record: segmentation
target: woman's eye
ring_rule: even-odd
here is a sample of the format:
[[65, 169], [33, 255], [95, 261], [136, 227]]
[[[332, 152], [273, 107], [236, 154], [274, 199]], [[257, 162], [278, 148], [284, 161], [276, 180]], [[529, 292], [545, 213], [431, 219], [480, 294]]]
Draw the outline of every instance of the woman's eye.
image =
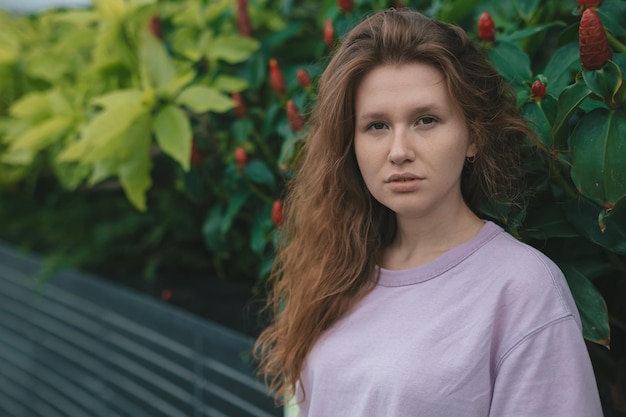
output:
[[381, 130], [385, 128], [386, 127], [385, 123], [381, 122], [376, 122], [369, 124], [368, 129], [369, 130]]
[[436, 119], [433, 117], [425, 116], [427, 117], [421, 117], [417, 122], [418, 125], [426, 125], [431, 124], [436, 122]]

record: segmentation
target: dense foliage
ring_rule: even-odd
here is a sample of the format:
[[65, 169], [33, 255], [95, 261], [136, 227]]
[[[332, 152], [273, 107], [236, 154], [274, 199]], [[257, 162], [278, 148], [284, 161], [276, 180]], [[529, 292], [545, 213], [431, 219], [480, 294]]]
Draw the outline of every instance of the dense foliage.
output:
[[[380, 0], [341, 1], [209, 0], [94, 0], [92, 9], [54, 10], [31, 17], [0, 13], [0, 238], [49, 254], [50, 267], [71, 266], [85, 268], [129, 283], [169, 275], [197, 274], [242, 281], [258, 289], [271, 265], [276, 231], [282, 219], [281, 199], [284, 183], [297, 165], [294, 155], [306, 131], [306, 113], [315, 99], [315, 81], [332, 49], [351, 26], [365, 14], [391, 6], [416, 8], [431, 16], [463, 26], [517, 91], [519, 106], [537, 132], [541, 143], [527, 142], [524, 162], [532, 194], [523, 210], [510, 211], [501, 207], [484, 207], [482, 215], [502, 223], [513, 235], [541, 249], [563, 268], [580, 309], [587, 338], [606, 398], [625, 410], [624, 380], [626, 373], [626, 185], [626, 8], [625, 0], [581, 1], [453, 1], [449, 0], [393, 2]], [[612, 353], [595, 346], [608, 344], [612, 339]]]

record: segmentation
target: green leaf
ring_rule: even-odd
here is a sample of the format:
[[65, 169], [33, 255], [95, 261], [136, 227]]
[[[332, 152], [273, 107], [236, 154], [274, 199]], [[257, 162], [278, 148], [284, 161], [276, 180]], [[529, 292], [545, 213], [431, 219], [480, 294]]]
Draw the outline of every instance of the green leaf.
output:
[[588, 87], [597, 95], [603, 98], [604, 102], [611, 108], [617, 108], [619, 104], [616, 101], [616, 96], [623, 83], [621, 70], [614, 62], [608, 61], [602, 69], [591, 71], [582, 71], [583, 78]]
[[152, 183], [150, 175], [152, 166], [152, 162], [150, 154], [151, 140], [149, 119], [145, 116], [137, 122], [137, 126], [133, 140], [126, 144], [125, 153], [120, 160], [118, 167], [118, 174], [125, 193], [130, 202], [140, 211], [146, 211], [146, 193]]
[[213, 86], [219, 90], [230, 93], [243, 91], [249, 87], [248, 81], [242, 78], [232, 76], [228, 75], [220, 75], [213, 81]]
[[140, 90], [132, 89], [127, 89], [123, 90], [119, 90], [96, 97], [91, 100], [91, 104], [102, 107], [106, 109], [117, 106], [122, 105], [127, 102], [131, 102], [140, 103], [142, 99], [142, 93]]
[[252, 39], [236, 35], [228, 35], [215, 38], [207, 45], [206, 52], [207, 58], [212, 61], [222, 60], [228, 63], [239, 63], [244, 61], [249, 58], [251, 54], [259, 48], [260, 44], [257, 40]]
[[202, 232], [206, 246], [211, 250], [217, 252], [223, 252], [228, 250], [228, 240], [226, 239], [221, 231], [221, 226], [223, 219], [223, 210], [221, 205], [216, 204], [210, 210], [202, 226]]
[[531, 79], [532, 75], [530, 64], [530, 59], [522, 49], [516, 45], [505, 41], [497, 41], [494, 46], [488, 50], [488, 57], [502, 76], [512, 82], [519, 84], [523, 84]]
[[626, 26], [624, 26], [624, 22], [626, 22], [626, 3], [622, 0], [604, 0], [602, 3], [602, 7], [598, 7], [597, 12], [605, 28], [614, 35], [620, 37], [626, 37]]
[[536, 34], [544, 31], [552, 27], [559, 26], [564, 27], [565, 23], [560, 21], [552, 22], [534, 26], [527, 27], [523, 29], [519, 30], [515, 30], [514, 32], [499, 37], [499, 40], [510, 42], [517, 41], [530, 37]]
[[235, 121], [231, 125], [231, 132], [237, 144], [243, 145], [247, 143], [248, 139], [252, 133], [254, 129], [254, 123], [248, 118], [243, 119], [239, 119]]
[[560, 207], [555, 204], [542, 204], [534, 210], [529, 209], [525, 221], [524, 237], [529, 238], [543, 240], [554, 238], [573, 238], [581, 235], [571, 226]]
[[546, 115], [540, 105], [533, 101], [529, 101], [523, 105], [522, 112], [528, 123], [536, 132], [541, 140], [548, 148], [552, 148], [552, 127]]
[[52, 144], [65, 134], [72, 124], [72, 120], [67, 118], [57, 117], [45, 121], [36, 125], [29, 129], [13, 141], [10, 148], [12, 150], [21, 149], [25, 149], [34, 154]]
[[176, 103], [180, 104], [197, 113], [204, 113], [208, 111], [212, 111], [218, 113], [223, 113], [234, 108], [235, 104], [234, 100], [221, 92], [215, 88], [199, 85], [195, 85], [189, 87], [182, 91], [180, 95], [176, 99]]
[[142, 74], [145, 74], [151, 85], [155, 87], [157, 91], [167, 88], [168, 84], [176, 75], [176, 70], [173, 62], [165, 48], [162, 42], [155, 37], [145, 28], [141, 33], [141, 44], [139, 50], [139, 54], [141, 65]]
[[571, 42], [562, 46], [553, 53], [551, 55], [550, 59], [546, 65], [543, 74], [547, 77], [546, 91], [558, 97], [563, 89], [572, 83], [574, 76], [581, 67], [578, 42]]
[[185, 171], [189, 170], [190, 164], [191, 144], [193, 136], [189, 119], [181, 109], [172, 105], [168, 105], [161, 110], [155, 117], [153, 126], [157, 141], [161, 149], [179, 163]]
[[196, 75], [196, 73], [193, 69], [186, 72], [171, 79], [159, 92], [167, 99], [172, 99], [185, 87], [192, 82]]
[[571, 85], [563, 90], [558, 99], [558, 106], [556, 118], [553, 127], [553, 138], [556, 149], [565, 150], [567, 147], [566, 142], [568, 135], [569, 119], [578, 108], [585, 98], [592, 94], [592, 92], [583, 80], [579, 80], [576, 84]]
[[271, 219], [271, 208], [269, 204], [265, 204], [258, 210], [252, 227], [250, 241], [250, 247], [253, 252], [257, 254], [262, 254], [264, 251], [270, 239], [269, 235], [274, 228], [274, 225]]
[[606, 219], [606, 229], [602, 230], [598, 222], [601, 211], [600, 207], [588, 200], [581, 197], [580, 199], [566, 201], [560, 204], [564, 211], [569, 222], [584, 236], [592, 242], [601, 247], [622, 255], [626, 254], [626, 231], [622, 230], [620, 221], [623, 221], [626, 217], [625, 210], [619, 207], [621, 204], [616, 204], [614, 210], [620, 209], [619, 214], [615, 215], [615, 219]]
[[573, 181], [582, 194], [595, 201], [604, 205], [611, 205], [615, 203], [626, 194], [626, 143], [623, 139], [626, 137], [626, 109], [611, 111], [602, 108], [598, 108], [585, 115], [580, 121], [571, 136], [570, 141], [572, 153], [572, 164], [571, 173]]
[[25, 95], [11, 105], [9, 109], [9, 114], [17, 118], [27, 118], [34, 119], [48, 116], [51, 112], [49, 97], [47, 93], [32, 92]]
[[263, 184], [273, 187], [275, 184], [275, 178], [273, 172], [269, 168], [262, 160], [254, 159], [246, 166], [245, 171], [246, 176], [251, 180], [256, 183]]
[[86, 161], [93, 162], [100, 158], [105, 157], [115, 152], [118, 148], [120, 144], [119, 137], [142, 115], [147, 113], [148, 109], [138, 102], [129, 101], [127, 102], [120, 102], [117, 106], [106, 109], [93, 118], [85, 128], [79, 141], [71, 145], [62, 152], [59, 156], [59, 161], [64, 162], [75, 161], [82, 158]]
[[232, 225], [233, 221], [235, 217], [247, 200], [250, 195], [250, 191], [243, 191], [235, 194], [230, 198], [226, 210], [222, 219], [221, 226], [221, 233], [224, 234], [228, 232]]
[[571, 264], [559, 264], [566, 278], [580, 314], [583, 327], [583, 335], [587, 340], [604, 345], [608, 345], [610, 338], [610, 331], [607, 306], [602, 296], [592, 282], [581, 272], [579, 268]]

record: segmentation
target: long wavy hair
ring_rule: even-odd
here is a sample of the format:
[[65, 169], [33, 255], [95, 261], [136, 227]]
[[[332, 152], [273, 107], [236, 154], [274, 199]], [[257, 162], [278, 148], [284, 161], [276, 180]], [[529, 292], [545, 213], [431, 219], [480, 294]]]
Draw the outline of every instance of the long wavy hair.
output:
[[310, 128], [297, 174], [288, 185], [285, 201], [285, 220], [281, 229], [281, 238], [273, 270], [269, 280], [267, 305], [272, 317], [270, 324], [258, 337], [255, 349], [260, 371], [279, 404], [293, 394], [307, 354], [320, 335], [353, 307], [376, 284], [375, 268], [384, 250], [393, 240], [396, 232], [395, 215], [371, 196], [360, 174], [354, 151], [355, 93], [363, 76], [377, 66], [410, 63], [427, 63], [439, 69], [444, 76], [450, 93], [463, 109], [471, 139], [477, 146], [477, 156], [474, 162], [466, 165], [462, 174], [462, 192], [467, 203], [473, 210], [481, 201], [512, 202], [517, 194], [515, 185], [520, 176], [520, 144], [532, 132], [517, 111], [514, 94], [462, 29], [427, 17], [415, 11], [390, 9], [370, 16], [350, 31], [321, 76], [318, 87], [318, 99], [311, 115]]

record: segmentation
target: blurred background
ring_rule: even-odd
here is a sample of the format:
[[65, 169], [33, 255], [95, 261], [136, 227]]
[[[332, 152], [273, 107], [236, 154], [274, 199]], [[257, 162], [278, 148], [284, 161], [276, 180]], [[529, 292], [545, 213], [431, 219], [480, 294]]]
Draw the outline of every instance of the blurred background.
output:
[[[540, 142], [529, 142], [524, 149], [524, 166], [532, 196], [522, 208], [483, 206], [479, 215], [498, 222], [517, 238], [537, 247], [558, 263], [566, 275], [581, 314], [607, 417], [626, 415], [626, 173], [623, 134], [626, 128], [626, 1], [522, 0], [511, 1], [389, 0], [100, 0], [88, 1], [0, 0], [0, 240], [22, 254], [41, 257], [36, 279], [43, 284], [62, 271], [81, 271], [252, 338], [265, 326], [260, 310], [281, 224], [284, 187], [298, 165], [297, 152], [306, 137], [308, 113], [315, 102], [315, 83], [345, 32], [368, 13], [390, 7], [410, 7], [465, 28], [515, 90], [519, 107], [537, 133]], [[590, 55], [584, 46], [593, 41], [600, 54]]]

